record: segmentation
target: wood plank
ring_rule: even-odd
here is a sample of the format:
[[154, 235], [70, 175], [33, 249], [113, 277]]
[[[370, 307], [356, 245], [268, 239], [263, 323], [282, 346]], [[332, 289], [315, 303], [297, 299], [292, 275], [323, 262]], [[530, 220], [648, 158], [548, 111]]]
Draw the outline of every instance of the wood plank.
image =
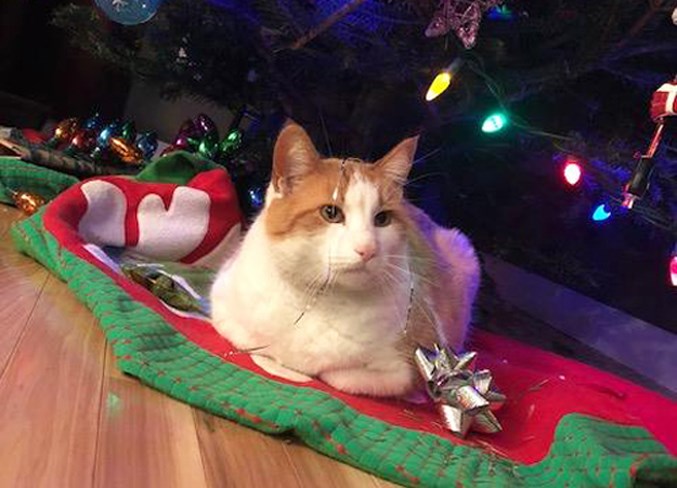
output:
[[375, 480], [378, 487], [383, 488], [397, 488], [401, 486], [403, 486], [375, 477], [374, 476], [374, 480]]
[[[91, 487], [95, 455], [104, 352], [104, 338], [89, 312], [72, 294], [64, 284], [50, 277], [29, 321], [26, 330], [0, 381], [0, 487], [24, 486], [29, 487], [52, 486]], [[12, 293], [11, 287], [4, 293]]]
[[256, 487], [298, 487], [303, 486], [294, 467], [290, 462], [283, 440], [269, 436], [203, 412], [195, 410], [195, 416], [199, 440], [209, 486], [213, 488], [235, 487], [239, 488]]
[[20, 213], [14, 208], [4, 204], [0, 204], [0, 238], [4, 237], [12, 223], [20, 217]]
[[303, 486], [308, 487], [338, 488], [353, 487], [375, 488], [381, 486], [394, 486], [385, 481], [376, 478], [351, 466], [336, 461], [312, 450], [299, 442], [291, 441], [284, 445], [291, 462], [297, 472]]
[[21, 255], [15, 250], [9, 236], [9, 226], [22, 216], [17, 210], [0, 204], [0, 378], [23, 332], [47, 279], [48, 272], [32, 259]]
[[113, 355], [109, 347], [106, 354], [106, 363], [99, 439], [94, 486], [101, 487], [145, 488], [150, 487], [183, 487], [198, 488], [207, 486], [196, 430], [191, 408], [119, 372], [114, 362]]
[[1, 230], [4, 227], [8, 228], [14, 221], [20, 220], [27, 217], [27, 215], [19, 210], [15, 207], [11, 205], [7, 204], [0, 204], [0, 233], [1, 235]]

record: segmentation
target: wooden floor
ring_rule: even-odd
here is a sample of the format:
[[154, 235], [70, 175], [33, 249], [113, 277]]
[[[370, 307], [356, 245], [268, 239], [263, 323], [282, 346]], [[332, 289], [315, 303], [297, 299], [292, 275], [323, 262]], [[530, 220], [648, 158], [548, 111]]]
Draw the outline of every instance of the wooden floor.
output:
[[291, 441], [267, 436], [189, 407], [124, 376], [116, 369], [110, 349], [98, 324], [86, 307], [77, 301], [65, 285], [32, 260], [15, 252], [8, 231], [10, 223], [22, 217], [17, 210], [0, 204], [0, 488], [69, 487], [163, 487], [359, 487], [374, 488], [394, 485], [320, 455]]

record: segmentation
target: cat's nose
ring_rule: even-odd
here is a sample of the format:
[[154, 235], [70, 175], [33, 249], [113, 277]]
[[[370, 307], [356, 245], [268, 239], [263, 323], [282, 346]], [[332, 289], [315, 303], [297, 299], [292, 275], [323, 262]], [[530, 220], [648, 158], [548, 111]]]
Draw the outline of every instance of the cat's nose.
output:
[[374, 257], [376, 253], [376, 248], [375, 244], [371, 243], [362, 243], [354, 247], [355, 252], [361, 257], [362, 261], [366, 263]]

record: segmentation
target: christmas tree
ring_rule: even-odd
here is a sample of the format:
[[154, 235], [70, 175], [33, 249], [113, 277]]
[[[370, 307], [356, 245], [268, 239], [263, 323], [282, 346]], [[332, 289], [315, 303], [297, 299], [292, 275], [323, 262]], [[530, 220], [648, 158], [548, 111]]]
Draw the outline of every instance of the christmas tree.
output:
[[[647, 193], [629, 209], [623, 207], [623, 189], [639, 162], [635, 155], [646, 151], [656, 126], [647, 109], [654, 90], [674, 77], [676, 50], [673, 2], [663, 1], [494, 0], [250, 0], [166, 0], [151, 21], [135, 26], [114, 25], [94, 6], [67, 6], [55, 11], [54, 22], [69, 32], [75, 44], [146, 81], [160, 85], [167, 98], [187, 93], [227, 107], [235, 114], [249, 113], [257, 120], [233, 161], [248, 161], [257, 181], [267, 178], [270, 148], [280, 124], [289, 116], [306, 127], [325, 154], [375, 159], [408, 134], [423, 132], [422, 145], [409, 188], [409, 197], [443, 223], [463, 227], [483, 250], [504, 256], [595, 295], [603, 282], [608, 291], [633, 273], [608, 276], [608, 270], [620, 267], [628, 253], [638, 256], [649, 248], [651, 265], [664, 271], [677, 235], [677, 152], [672, 142], [675, 123], [669, 119], [657, 150]], [[582, 171], [581, 181], [569, 187], [562, 175], [565, 165], [574, 161]], [[628, 251], [616, 259], [596, 249], [606, 239]], [[426, 92], [441, 72], [432, 91], [449, 86], [434, 98]], [[610, 214], [613, 227], [604, 222]]]

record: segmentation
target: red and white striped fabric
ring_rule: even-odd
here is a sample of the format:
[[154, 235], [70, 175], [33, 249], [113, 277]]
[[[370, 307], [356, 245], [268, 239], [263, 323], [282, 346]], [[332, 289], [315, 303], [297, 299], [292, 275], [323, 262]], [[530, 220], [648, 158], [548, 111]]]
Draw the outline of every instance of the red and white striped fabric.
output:
[[219, 267], [222, 261], [239, 243], [242, 219], [234, 186], [225, 170], [215, 169], [197, 175], [185, 185], [137, 181], [119, 176], [92, 178], [73, 186], [58, 196], [48, 207], [45, 214], [46, 224], [55, 226], [56, 230], [79, 246], [94, 245], [101, 247], [110, 246], [124, 248], [155, 260], [174, 261], [214, 268]]
[[663, 85], [655, 91], [652, 97], [650, 108], [650, 113], [652, 120], [656, 121], [661, 118], [677, 114], [677, 79]]

